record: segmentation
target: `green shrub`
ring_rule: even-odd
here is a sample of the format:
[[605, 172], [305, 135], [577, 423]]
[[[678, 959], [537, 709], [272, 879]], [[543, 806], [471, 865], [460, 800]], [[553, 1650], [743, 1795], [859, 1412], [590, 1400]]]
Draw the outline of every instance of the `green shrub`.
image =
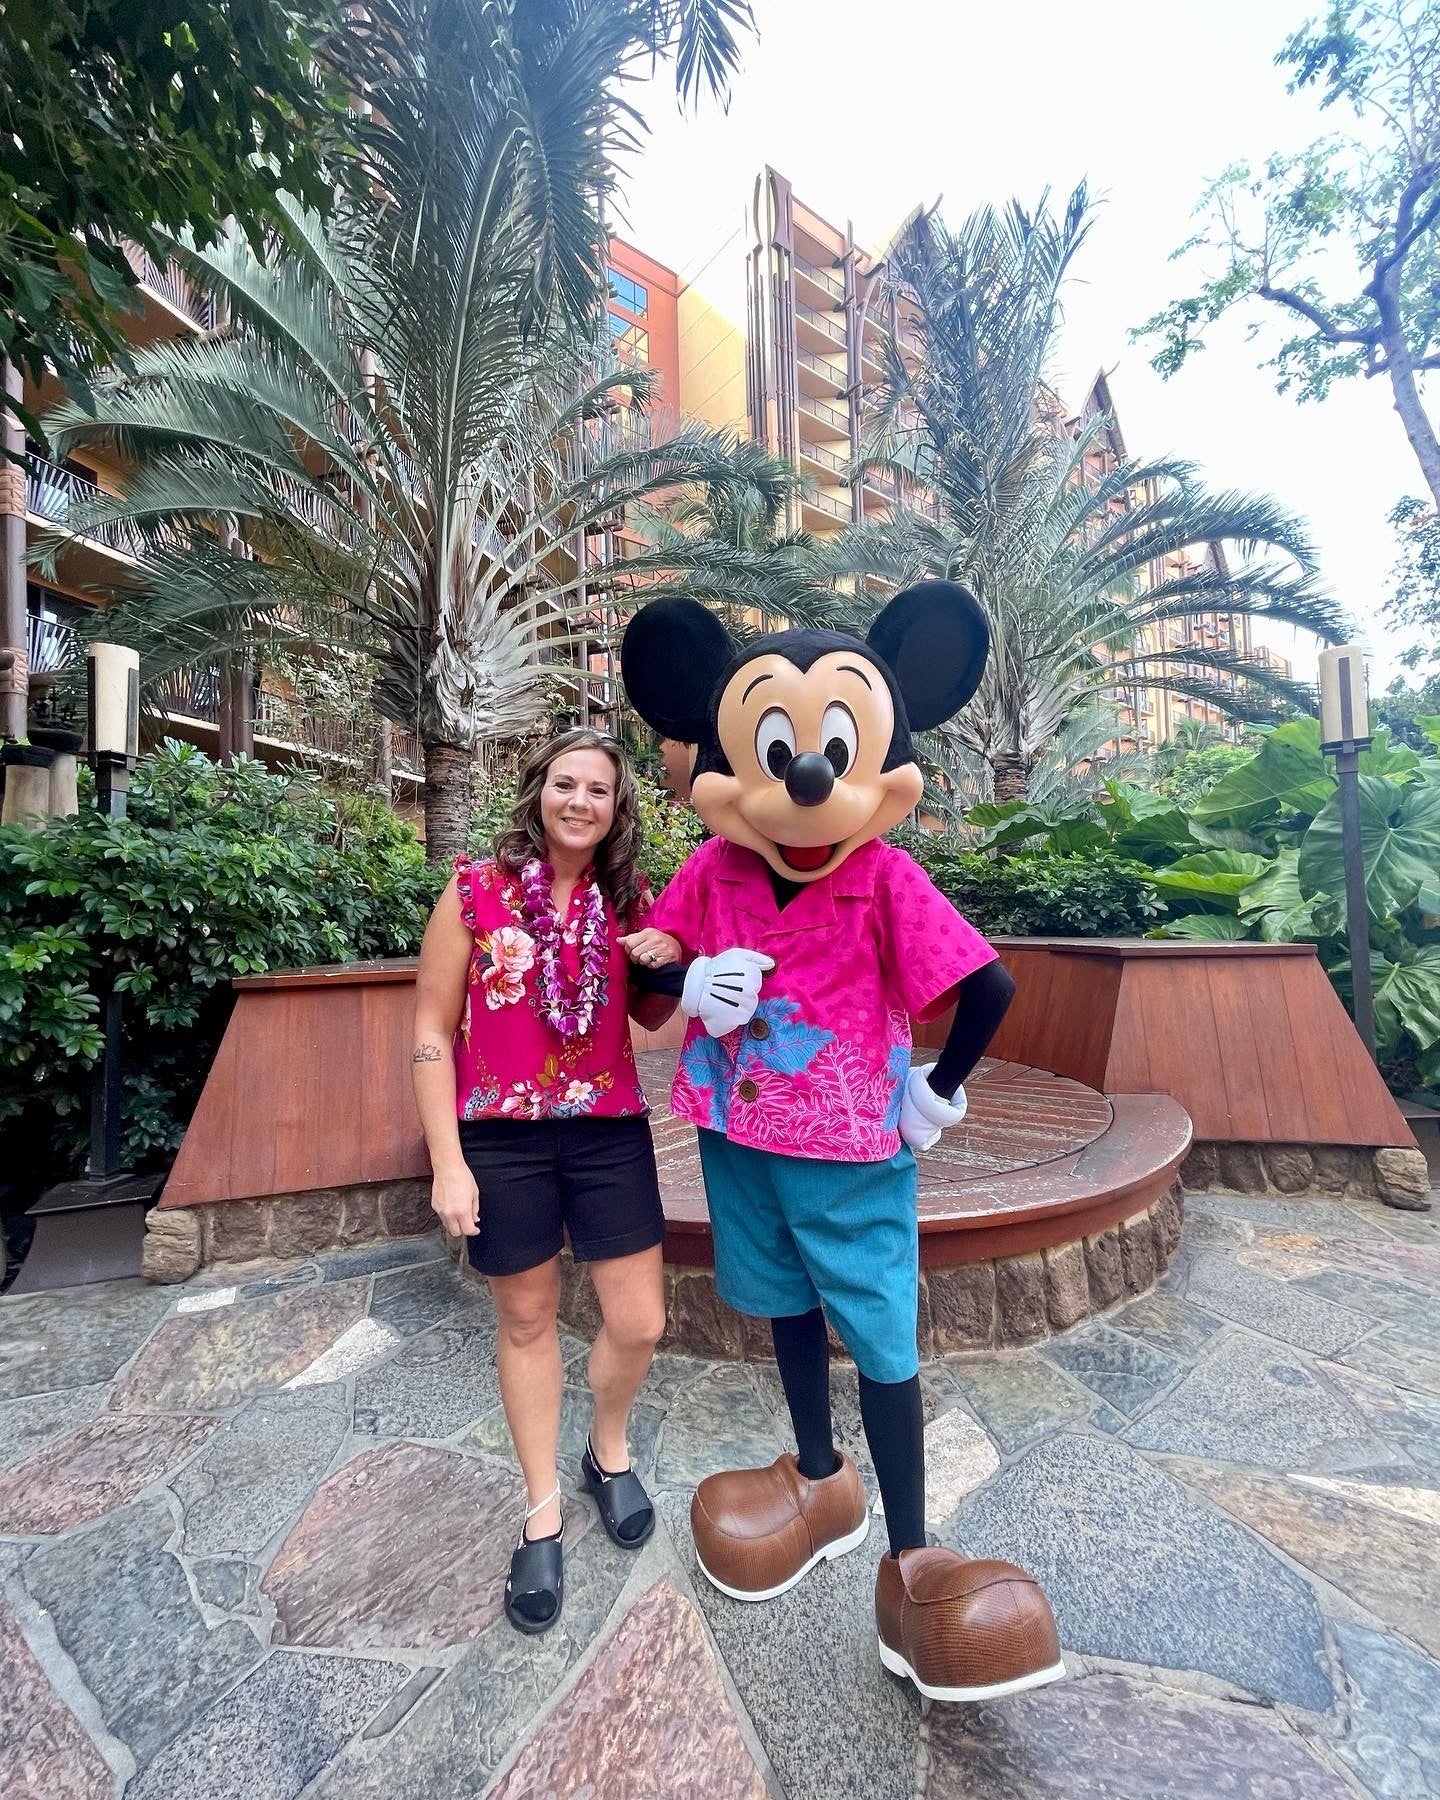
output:
[[1165, 913], [1164, 905], [1145, 867], [1127, 858], [1097, 850], [1073, 855], [1040, 854], [997, 857], [957, 847], [952, 840], [907, 830], [893, 837], [925, 867], [931, 878], [975, 927], [988, 935], [1033, 936], [1143, 936]]
[[94, 983], [103, 966], [114, 969], [125, 998], [124, 1157], [133, 1167], [161, 1166], [178, 1144], [230, 1014], [232, 977], [278, 968], [414, 953], [442, 876], [427, 866], [415, 833], [380, 802], [361, 796], [326, 797], [306, 772], [274, 774], [253, 761], [222, 769], [192, 747], [169, 743], [137, 765], [127, 821], [104, 821], [83, 798], [81, 812], [38, 831], [0, 829], [0, 1166], [41, 1181], [59, 1179], [81, 1169], [88, 1118], [88, 1074], [100, 1048]]

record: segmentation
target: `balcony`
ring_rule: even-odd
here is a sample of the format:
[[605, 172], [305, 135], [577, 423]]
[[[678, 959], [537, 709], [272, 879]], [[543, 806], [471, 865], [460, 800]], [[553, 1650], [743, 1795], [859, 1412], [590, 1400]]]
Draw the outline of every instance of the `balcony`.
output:
[[818, 492], [804, 497], [802, 505], [813, 507], [839, 521], [849, 523], [852, 518], [852, 508], [842, 500], [824, 492]]
[[133, 566], [143, 554], [143, 543], [138, 533], [128, 526], [116, 524], [79, 530], [70, 523], [72, 513], [85, 511], [106, 497], [101, 489], [86, 478], [45, 459], [33, 455], [29, 458], [26, 493], [27, 512], [36, 520], [60, 527], [85, 545]]
[[850, 421], [849, 414], [823, 401], [801, 392], [798, 398], [799, 410], [822, 425], [842, 435], [848, 440], [850, 436]]
[[793, 303], [797, 321], [817, 333], [828, 342], [843, 348], [846, 341], [844, 325], [833, 313], [823, 311], [797, 297]]
[[802, 460], [810, 460], [822, 467], [848, 479], [849, 463], [847, 459], [834, 453], [820, 444], [810, 442], [802, 438], [798, 443], [798, 452]]
[[169, 677], [157, 693], [155, 701], [168, 718], [186, 719], [216, 725], [219, 718], [219, 674], [217, 669], [178, 672]]
[[143, 287], [195, 330], [201, 332], [214, 331], [216, 324], [216, 307], [213, 299], [200, 291], [177, 265], [159, 264], [139, 245], [126, 240], [123, 248], [126, 259]]
[[34, 675], [51, 674], [63, 668], [75, 660], [78, 654], [78, 637], [74, 628], [54, 620], [27, 614], [27, 654], [30, 673]]
[[836, 299], [843, 301], [845, 292], [843, 281], [832, 272], [821, 268], [802, 257], [797, 253], [794, 257], [794, 265], [797, 272]]
[[847, 386], [847, 375], [843, 366], [801, 346], [797, 346], [796, 357], [802, 391], [830, 399], [843, 394]]

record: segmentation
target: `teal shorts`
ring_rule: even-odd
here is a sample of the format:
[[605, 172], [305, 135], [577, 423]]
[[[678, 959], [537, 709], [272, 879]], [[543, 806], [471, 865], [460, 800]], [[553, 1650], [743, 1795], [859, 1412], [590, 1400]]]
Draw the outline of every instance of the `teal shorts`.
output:
[[719, 1132], [700, 1128], [698, 1138], [714, 1240], [716, 1289], [735, 1311], [762, 1318], [795, 1316], [821, 1306], [861, 1372], [877, 1383], [906, 1381], [917, 1372], [918, 1242], [916, 1163], [908, 1146], [883, 1163], [836, 1162], [787, 1156], [736, 1145]]

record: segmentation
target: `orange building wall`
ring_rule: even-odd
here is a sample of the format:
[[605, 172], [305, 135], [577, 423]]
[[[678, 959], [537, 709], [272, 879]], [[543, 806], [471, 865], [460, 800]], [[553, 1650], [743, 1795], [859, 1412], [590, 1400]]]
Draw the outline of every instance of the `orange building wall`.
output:
[[680, 374], [678, 308], [679, 279], [675, 272], [622, 239], [614, 238], [609, 245], [609, 265], [647, 288], [649, 304], [645, 318], [611, 298], [608, 310], [641, 325], [649, 334], [649, 364], [660, 376], [659, 406], [678, 410], [680, 403]]

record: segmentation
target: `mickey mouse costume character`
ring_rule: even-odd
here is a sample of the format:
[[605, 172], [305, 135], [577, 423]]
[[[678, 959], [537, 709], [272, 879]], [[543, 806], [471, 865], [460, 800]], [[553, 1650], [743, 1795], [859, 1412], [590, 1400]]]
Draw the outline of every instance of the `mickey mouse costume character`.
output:
[[[699, 1567], [714, 1585], [739, 1600], [766, 1601], [864, 1540], [870, 1521], [859, 1471], [832, 1441], [826, 1316], [857, 1364], [863, 1425], [884, 1503], [891, 1552], [879, 1564], [875, 1601], [881, 1662], [932, 1699], [968, 1702], [1039, 1686], [1064, 1675], [1055, 1623], [1043, 1590], [1020, 1568], [927, 1545], [924, 1523], [924, 1437], [916, 1337], [918, 1284], [917, 1151], [965, 1116], [964, 1080], [990, 1040], [1015, 990], [994, 952], [904, 852], [880, 840], [919, 803], [923, 786], [909, 734], [952, 717], [976, 690], [988, 652], [988, 624], [972, 596], [951, 582], [925, 581], [893, 598], [866, 638], [802, 629], [760, 638], [738, 652], [717, 618], [692, 600], [656, 600], [634, 615], [621, 646], [624, 684], [636, 712], [663, 735], [697, 745], [691, 801], [715, 837], [698, 848], [662, 893], [648, 921], [685, 961], [682, 1008], [690, 1018], [672, 1092], [672, 1111], [696, 1125], [714, 1240], [717, 1291], [736, 1311], [768, 1319], [799, 1450], [768, 1467], [711, 1475], [699, 1485], [690, 1511]], [[910, 1017], [935, 1017], [954, 1000], [957, 1020], [935, 1064], [911, 1069]]]

